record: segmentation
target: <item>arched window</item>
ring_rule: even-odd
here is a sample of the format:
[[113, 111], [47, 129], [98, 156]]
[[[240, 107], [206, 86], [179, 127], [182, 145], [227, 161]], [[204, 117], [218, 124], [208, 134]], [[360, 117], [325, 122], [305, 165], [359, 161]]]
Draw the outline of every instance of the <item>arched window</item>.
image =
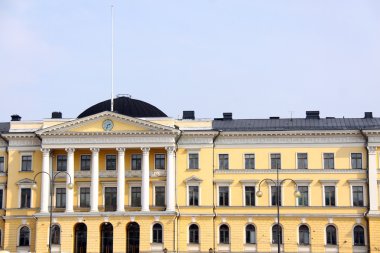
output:
[[330, 225], [326, 227], [326, 244], [335, 245], [337, 244], [337, 237], [336, 228], [332, 225]]
[[30, 230], [27, 226], [23, 226], [19, 231], [19, 246], [29, 246], [30, 244]]
[[276, 244], [280, 243], [281, 244], [283, 243], [282, 234], [282, 227], [276, 224], [272, 228], [272, 244]]
[[191, 226], [190, 224], [189, 231], [189, 243], [194, 243], [198, 244], [199, 242], [199, 228], [196, 224], [192, 224]]
[[364, 229], [363, 227], [358, 225], [359, 226], [355, 226], [354, 231], [354, 246], [364, 246], [365, 244]]
[[52, 229], [51, 238], [51, 243], [54, 244], [60, 244], [60, 227], [57, 225], [53, 225], [51, 229]]
[[224, 224], [220, 226], [219, 231], [220, 229], [219, 233], [220, 231], [220, 236], [219, 240], [221, 244], [229, 244], [229, 227], [226, 225]]
[[305, 225], [301, 225], [299, 228], [299, 244], [302, 245], [309, 245], [310, 243], [310, 236], [309, 227]]
[[81, 253], [86, 252], [87, 246], [87, 226], [83, 223], [77, 223], [74, 228], [75, 237], [74, 238], [74, 253]]
[[245, 230], [246, 232], [246, 243], [249, 244], [255, 244], [256, 242], [256, 232], [255, 228], [252, 224], [248, 224], [250, 225], [247, 225]]
[[163, 234], [162, 231], [162, 226], [160, 224], [156, 223], [155, 225], [154, 223], [153, 230], [153, 243], [162, 243]]

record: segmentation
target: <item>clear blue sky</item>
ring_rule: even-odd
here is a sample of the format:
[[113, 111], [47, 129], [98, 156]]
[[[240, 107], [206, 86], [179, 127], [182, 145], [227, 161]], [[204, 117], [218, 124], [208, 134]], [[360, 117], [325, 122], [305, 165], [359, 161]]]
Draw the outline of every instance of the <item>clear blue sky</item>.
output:
[[79, 1], [68, 0], [0, 0], [0, 121], [8, 121], [11, 114], [17, 113], [27, 120], [48, 118], [54, 110], [63, 111], [64, 117], [75, 117], [88, 107], [110, 97], [111, 21], [110, 4], [115, 5], [115, 93], [127, 93], [138, 99], [149, 102], [175, 118], [181, 115], [183, 110], [196, 110], [196, 117], [220, 117], [223, 112], [233, 112], [235, 118], [265, 118], [271, 116], [289, 117], [292, 110], [294, 117], [304, 117], [306, 110], [320, 110], [322, 116], [351, 117], [362, 117], [365, 111], [373, 111], [375, 116], [380, 116], [380, 0], [322, 0], [318, 1], [292, 0], [116, 0]]

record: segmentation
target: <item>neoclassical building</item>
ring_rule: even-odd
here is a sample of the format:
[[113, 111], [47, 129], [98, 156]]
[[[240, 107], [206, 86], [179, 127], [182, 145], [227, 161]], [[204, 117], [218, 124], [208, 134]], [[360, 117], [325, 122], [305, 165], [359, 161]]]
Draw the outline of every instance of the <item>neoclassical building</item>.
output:
[[[231, 113], [224, 113], [222, 118], [208, 119], [196, 119], [193, 111], [184, 111], [182, 119], [171, 118], [154, 106], [142, 101], [123, 96], [114, 99], [114, 109], [111, 113], [110, 99], [92, 106], [73, 119], [65, 119], [60, 112], [53, 112], [51, 118], [35, 121], [25, 121], [13, 114], [10, 122], [0, 123], [0, 204], [2, 219], [0, 223], [0, 246], [7, 252], [49, 252], [49, 233], [51, 233], [51, 252], [95, 253], [138, 252], [277, 252], [278, 243], [283, 252], [380, 252], [379, 171], [380, 135], [380, 118], [374, 118], [371, 113], [365, 113], [362, 118], [321, 118], [318, 111], [308, 111], [304, 118], [283, 119], [276, 117], [265, 119], [234, 119]], [[280, 221], [277, 217], [277, 205], [280, 206]], [[277, 188], [276, 182], [284, 182]]]

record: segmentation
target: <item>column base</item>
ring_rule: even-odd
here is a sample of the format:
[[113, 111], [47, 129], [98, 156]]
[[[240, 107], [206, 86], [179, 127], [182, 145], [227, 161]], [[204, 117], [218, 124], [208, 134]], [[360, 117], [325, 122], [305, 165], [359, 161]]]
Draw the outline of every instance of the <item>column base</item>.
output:
[[125, 212], [125, 209], [117, 209], [117, 212]]
[[65, 213], [73, 213], [75, 211], [73, 210], [65, 210]]
[[141, 212], [150, 212], [150, 211], [149, 207], [148, 209], [141, 209]]
[[95, 210], [90, 210], [90, 212], [94, 213], [95, 212], [99, 212], [99, 210], [97, 209], [93, 209]]

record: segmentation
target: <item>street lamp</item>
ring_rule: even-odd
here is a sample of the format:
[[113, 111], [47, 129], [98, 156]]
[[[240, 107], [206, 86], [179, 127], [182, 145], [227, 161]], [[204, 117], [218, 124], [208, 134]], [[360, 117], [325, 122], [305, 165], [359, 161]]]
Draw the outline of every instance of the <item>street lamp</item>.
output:
[[281, 186], [285, 181], [289, 181], [293, 182], [296, 186], [296, 192], [295, 190], [294, 195], [297, 199], [298, 198], [302, 195], [301, 194], [298, 190], [298, 186], [296, 182], [292, 179], [287, 178], [282, 180], [279, 180], [279, 170], [277, 167], [277, 180], [275, 181], [272, 179], [266, 178], [260, 181], [258, 191], [256, 192], [256, 196], [260, 198], [263, 196], [263, 192], [259, 189], [261, 189], [261, 184], [264, 182], [269, 181], [273, 183], [276, 187], [276, 196], [277, 216], [277, 237], [278, 253], [280, 253], [281, 249], [281, 243], [280, 245], [281, 240], [280, 225], [280, 208], [279, 195]]
[[33, 181], [32, 189], [37, 189], [36, 177], [41, 174], [46, 174], [49, 176], [50, 184], [50, 207], [49, 212], [50, 216], [49, 235], [49, 253], [51, 253], [51, 249], [52, 233], [52, 228], [53, 206], [53, 200], [54, 190], [55, 180], [57, 176], [58, 175], [62, 173], [63, 173], [69, 176], [70, 181], [68, 185], [67, 183], [67, 188], [69, 189], [73, 189], [73, 185], [72, 182], [71, 177], [68, 173], [64, 171], [60, 171], [54, 175], [52, 177], [48, 172], [42, 171], [43, 172], [39, 172], [34, 176]]

